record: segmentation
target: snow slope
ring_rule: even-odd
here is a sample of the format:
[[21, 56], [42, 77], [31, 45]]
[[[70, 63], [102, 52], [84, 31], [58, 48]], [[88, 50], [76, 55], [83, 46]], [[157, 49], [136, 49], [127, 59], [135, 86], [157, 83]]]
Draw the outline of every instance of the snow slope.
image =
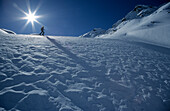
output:
[[3, 111], [9, 110], [10, 111], [82, 111], [166, 111], [170, 110], [170, 57], [169, 49], [149, 45], [123, 41], [119, 40], [97, 39], [90, 39], [71, 37], [45, 37], [33, 35], [12, 35], [0, 33], [0, 110]]

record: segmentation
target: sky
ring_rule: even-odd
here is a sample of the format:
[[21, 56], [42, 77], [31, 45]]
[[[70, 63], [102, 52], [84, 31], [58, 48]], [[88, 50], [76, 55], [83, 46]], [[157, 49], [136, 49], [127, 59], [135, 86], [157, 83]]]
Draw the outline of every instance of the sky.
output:
[[[44, 25], [45, 27], [45, 34], [49, 35], [62, 36], [79, 36], [93, 29], [94, 28], [101, 28], [106, 29], [111, 28], [114, 23], [120, 19], [121, 19], [129, 12], [134, 9], [135, 6], [139, 4], [149, 5], [154, 6], [158, 6], [164, 3], [166, 3], [170, 0], [0, 0], [0, 28], [3, 28], [11, 30], [17, 33], [18, 34], [28, 34], [35, 33], [37, 34], [41, 32], [40, 28]], [[28, 3], [30, 4], [31, 12], [32, 12], [36, 9], [38, 9], [35, 15], [38, 16], [42, 16], [39, 18], [37, 18], [37, 20], [40, 24], [34, 22], [35, 29], [32, 28], [32, 26], [31, 21], [25, 28], [24, 26], [28, 20], [24, 20], [20, 18], [27, 16], [19, 10], [17, 9], [21, 8], [24, 12], [28, 13]]]

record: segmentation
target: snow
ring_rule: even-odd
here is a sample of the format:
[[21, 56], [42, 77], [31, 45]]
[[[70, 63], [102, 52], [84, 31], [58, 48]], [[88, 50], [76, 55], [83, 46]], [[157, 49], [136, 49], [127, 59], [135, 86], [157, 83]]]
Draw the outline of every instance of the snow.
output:
[[170, 67], [170, 56], [169, 49], [163, 48], [157, 46], [147, 45], [143, 43], [136, 43], [122, 40], [85, 38], [67, 37], [58, 37], [50, 36], [46, 37], [37, 35], [15, 35], [4, 33], [0, 33], [0, 110], [4, 111], [8, 110], [12, 111], [15, 110], [28, 111], [32, 110], [37, 111], [109, 111], [113, 110], [118, 111], [141, 111], [139, 110], [148, 111], [166, 111], [170, 110]]

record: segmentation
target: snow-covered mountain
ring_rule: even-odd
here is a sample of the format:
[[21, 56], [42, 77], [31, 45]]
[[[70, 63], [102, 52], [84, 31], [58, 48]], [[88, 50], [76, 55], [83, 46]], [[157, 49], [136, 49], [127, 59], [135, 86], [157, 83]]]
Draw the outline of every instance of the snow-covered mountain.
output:
[[125, 16], [125, 17], [114, 24], [113, 24], [112, 28], [109, 29], [103, 34], [95, 37], [100, 38], [105, 38], [122, 39], [146, 42], [147, 43], [158, 45], [166, 47], [170, 47], [170, 30], [169, 32], [170, 26], [170, 2], [166, 4], [165, 4], [160, 7], [155, 7], [143, 5], [139, 5], [135, 7], [132, 11]]
[[95, 37], [105, 33], [106, 31], [106, 30], [99, 28], [94, 28], [93, 30], [84, 34], [78, 37], [85, 37], [86, 38]]

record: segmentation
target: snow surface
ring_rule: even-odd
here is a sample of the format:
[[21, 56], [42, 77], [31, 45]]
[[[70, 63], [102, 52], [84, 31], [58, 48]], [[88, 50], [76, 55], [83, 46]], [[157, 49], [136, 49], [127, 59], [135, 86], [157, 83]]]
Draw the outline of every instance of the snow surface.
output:
[[142, 43], [129, 42], [121, 40], [107, 39], [91, 39], [71, 37], [53, 37], [51, 36], [47, 37], [32, 35], [15, 35], [0, 33], [0, 110], [3, 111], [9, 110], [10, 111], [82, 111], [170, 111], [170, 50], [165, 48]]

